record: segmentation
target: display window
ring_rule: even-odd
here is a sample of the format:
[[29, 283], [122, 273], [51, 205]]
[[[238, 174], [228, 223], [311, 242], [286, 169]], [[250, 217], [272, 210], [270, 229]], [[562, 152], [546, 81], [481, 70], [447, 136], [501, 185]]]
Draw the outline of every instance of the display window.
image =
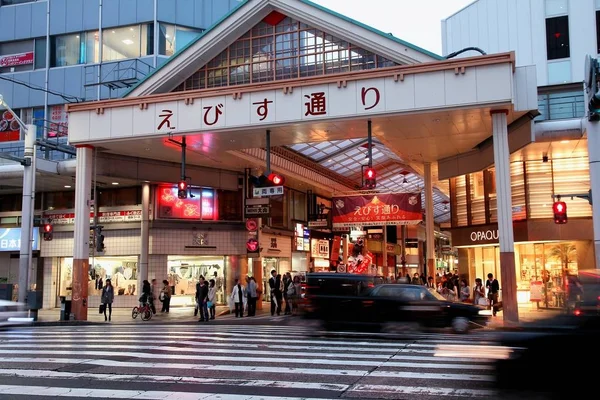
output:
[[[126, 256], [124, 257], [98, 257], [90, 258], [89, 262], [88, 277], [88, 295], [92, 296], [101, 295], [102, 288], [105, 284], [107, 279], [110, 279], [115, 291], [115, 296], [131, 295], [132, 296], [138, 293], [137, 283], [138, 273], [138, 256]], [[71, 297], [72, 293], [73, 265], [73, 258], [62, 258], [60, 262], [59, 283], [59, 296]]]
[[196, 291], [196, 286], [201, 276], [208, 280], [214, 279], [217, 290], [217, 304], [223, 304], [227, 301], [224, 295], [224, 258], [215, 256], [168, 256], [167, 267], [167, 279], [172, 290], [173, 296], [171, 302], [172, 305], [193, 305]]

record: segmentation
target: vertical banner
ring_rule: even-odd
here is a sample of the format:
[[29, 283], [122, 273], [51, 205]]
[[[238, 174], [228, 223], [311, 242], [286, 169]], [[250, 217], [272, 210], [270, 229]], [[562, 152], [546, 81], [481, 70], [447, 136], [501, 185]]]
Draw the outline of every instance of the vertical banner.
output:
[[423, 219], [420, 193], [404, 193], [400, 194], [383, 194], [350, 196], [333, 198], [332, 216], [333, 228], [348, 228], [359, 225], [414, 225], [420, 223]]

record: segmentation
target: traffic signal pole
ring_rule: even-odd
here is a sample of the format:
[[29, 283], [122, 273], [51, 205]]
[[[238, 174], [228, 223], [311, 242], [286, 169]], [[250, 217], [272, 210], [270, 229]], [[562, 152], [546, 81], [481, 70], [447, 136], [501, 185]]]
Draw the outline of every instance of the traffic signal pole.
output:
[[21, 226], [20, 252], [19, 263], [19, 274], [18, 301], [22, 303], [26, 302], [27, 293], [29, 286], [29, 277], [32, 265], [32, 247], [33, 237], [32, 233], [35, 196], [35, 163], [36, 151], [35, 144], [37, 127], [34, 125], [26, 125], [24, 131], [25, 135], [24, 146], [24, 160], [22, 207]]

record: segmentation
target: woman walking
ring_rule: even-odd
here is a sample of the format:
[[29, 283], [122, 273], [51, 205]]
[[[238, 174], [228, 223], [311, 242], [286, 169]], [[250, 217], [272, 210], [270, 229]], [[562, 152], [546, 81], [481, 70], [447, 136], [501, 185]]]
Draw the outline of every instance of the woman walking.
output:
[[209, 311], [211, 321], [215, 319], [216, 307], [215, 303], [216, 295], [216, 283], [214, 279], [210, 279], [209, 281], [208, 298], [207, 307]]
[[161, 302], [162, 300], [162, 307], [161, 312], [165, 313], [169, 313], [171, 296], [171, 287], [169, 284], [168, 280], [163, 280], [163, 288], [161, 291], [160, 297], [159, 298]]
[[[114, 289], [111, 283], [111, 279], [107, 279], [104, 287], [102, 288], [101, 301], [104, 306], [104, 311], [105, 321], [111, 321], [112, 309], [112, 304], [114, 300]], [[108, 317], [106, 311], [108, 307], [109, 312]]]

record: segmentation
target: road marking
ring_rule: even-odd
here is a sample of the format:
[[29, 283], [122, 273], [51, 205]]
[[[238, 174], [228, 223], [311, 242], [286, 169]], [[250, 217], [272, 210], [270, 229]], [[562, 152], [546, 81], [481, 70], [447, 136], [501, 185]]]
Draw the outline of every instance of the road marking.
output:
[[368, 375], [370, 377], [398, 378], [419, 379], [444, 380], [474, 381], [487, 381], [491, 382], [495, 381], [495, 377], [491, 375], [456, 374], [438, 372], [434, 373], [415, 372], [395, 371], [382, 371], [378, 370], [373, 372]]
[[194, 370], [215, 371], [261, 373], [272, 373], [281, 374], [285, 373], [307, 375], [349, 376], [356, 376], [360, 377], [364, 376], [369, 372], [366, 370], [340, 370], [309, 368], [291, 368], [280, 366], [274, 367], [252, 366], [224, 365], [176, 363], [126, 362], [112, 360], [96, 359], [49, 358], [16, 357], [10, 358], [1, 358], [2, 363], [26, 363], [30, 364], [43, 363], [72, 364], [82, 364], [109, 367], [112, 368], [173, 369]]
[[[126, 390], [74, 388], [62, 387], [26, 386], [0, 385], [0, 394], [7, 395], [69, 397], [115, 399], [127, 399], [138, 398], [148, 400], [210, 400], [214, 399], [223, 400], [305, 400], [305, 398], [293, 397], [267, 396], [243, 395], [210, 393], [198, 393], [163, 391], [148, 391]], [[312, 399], [315, 400], [326, 400], [324, 399]]]
[[393, 394], [396, 395], [402, 394], [436, 396], [469, 397], [467, 398], [478, 397], [488, 397], [499, 398], [499, 393], [493, 390], [475, 389], [460, 389], [450, 388], [428, 387], [418, 387], [396, 386], [376, 385], [359, 384], [347, 391], [352, 392], [375, 393]]
[[326, 390], [333, 391], [344, 391], [349, 389], [350, 385], [329, 383], [288, 381], [274, 380], [253, 380], [243, 379], [211, 378], [186, 377], [174, 376], [150, 375], [146, 374], [140, 375], [130, 375], [126, 374], [118, 375], [113, 374], [79, 373], [39, 370], [0, 369], [0, 376], [7, 376], [27, 378], [74, 379], [86, 379], [104, 381], [113, 381], [130, 382], [153, 381], [159, 383], [184, 383], [210, 385], [215, 385], [253, 387], [262, 387], [292, 389]]

